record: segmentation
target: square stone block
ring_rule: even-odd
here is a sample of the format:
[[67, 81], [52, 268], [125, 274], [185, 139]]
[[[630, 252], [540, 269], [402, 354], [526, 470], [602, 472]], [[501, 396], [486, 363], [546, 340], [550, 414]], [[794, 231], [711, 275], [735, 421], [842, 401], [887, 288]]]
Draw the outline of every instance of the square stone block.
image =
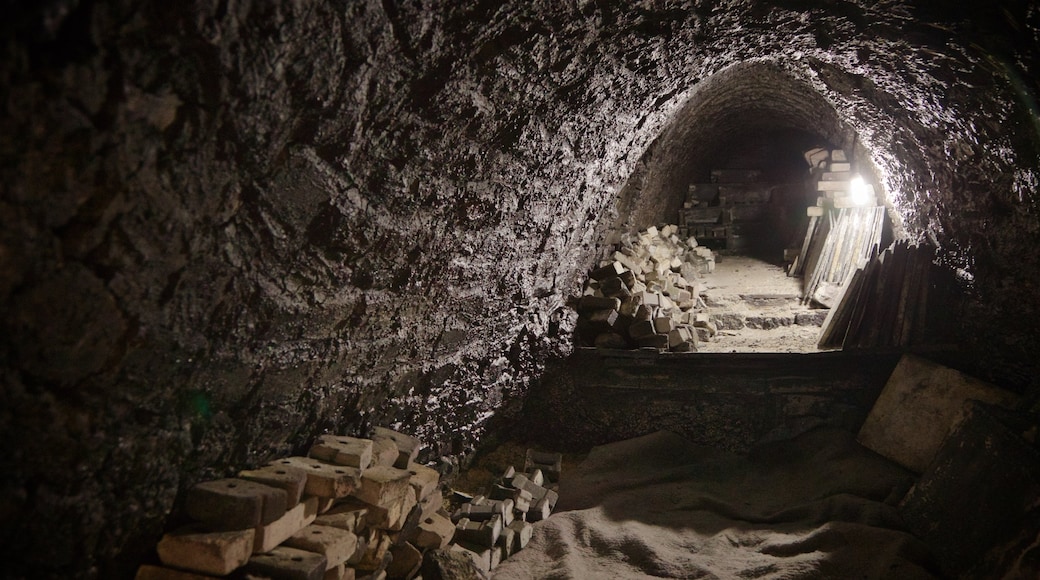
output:
[[361, 470], [353, 467], [329, 464], [313, 458], [299, 457], [290, 457], [274, 461], [269, 465], [291, 467], [303, 471], [307, 476], [305, 487], [305, 494], [328, 498], [338, 498], [347, 496], [354, 492], [360, 484]]
[[279, 546], [267, 553], [255, 554], [243, 569], [245, 573], [258, 577], [282, 580], [323, 580], [327, 568], [326, 559], [323, 555], [316, 553], [283, 546]]
[[335, 527], [312, 524], [301, 529], [285, 541], [283, 545], [324, 555], [327, 561], [326, 566], [330, 569], [346, 562], [353, 554], [357, 546], [357, 538], [355, 534]]
[[158, 542], [157, 549], [160, 560], [167, 566], [218, 576], [224, 576], [247, 563], [252, 553], [255, 532], [252, 528], [243, 530], [212, 532], [204, 531], [198, 526], [190, 526], [167, 534]]
[[373, 442], [368, 439], [363, 439], [345, 436], [327, 435], [322, 435], [309, 451], [308, 455], [313, 458], [319, 459], [333, 464], [354, 467], [362, 470], [368, 468], [372, 461], [373, 449]]
[[285, 490], [243, 479], [229, 478], [199, 483], [189, 490], [186, 498], [185, 509], [189, 517], [207, 524], [218, 530], [234, 530], [249, 529], [272, 522], [284, 515], [287, 508], [287, 495]]

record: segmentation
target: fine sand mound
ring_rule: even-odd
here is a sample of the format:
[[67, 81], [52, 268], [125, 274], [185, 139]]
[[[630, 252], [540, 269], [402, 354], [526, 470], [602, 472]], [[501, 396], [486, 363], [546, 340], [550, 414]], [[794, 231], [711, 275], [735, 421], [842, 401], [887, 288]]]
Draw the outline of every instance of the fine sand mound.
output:
[[672, 433], [662, 432], [595, 448], [577, 469], [563, 475], [557, 513], [535, 526], [535, 535], [528, 547], [501, 564], [492, 575], [496, 579], [755, 578], [784, 579], [804, 578], [869, 579], [933, 578], [929, 555], [922, 543], [903, 530], [894, 505], [913, 482], [911, 474], [859, 446], [848, 432], [819, 428], [791, 440], [760, 445], [746, 457], [695, 445]]

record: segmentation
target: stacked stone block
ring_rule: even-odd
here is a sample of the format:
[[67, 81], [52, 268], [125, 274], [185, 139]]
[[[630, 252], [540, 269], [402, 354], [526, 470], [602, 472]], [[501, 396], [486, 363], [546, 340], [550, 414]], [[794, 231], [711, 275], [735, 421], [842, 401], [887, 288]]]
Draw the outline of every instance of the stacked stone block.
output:
[[682, 239], [677, 234], [678, 226], [666, 225], [661, 228], [651, 227], [637, 235], [624, 237], [611, 257], [591, 272], [583, 294], [574, 304], [579, 314], [578, 331], [580, 342], [586, 346], [620, 349], [649, 347], [664, 351], [684, 352], [695, 351], [697, 339], [708, 340], [714, 334], [707, 331], [707, 317], [698, 317], [704, 310], [704, 304], [699, 298], [701, 287], [698, 278], [714, 270], [715, 256], [711, 250], [698, 245], [694, 238]]
[[477, 570], [489, 573], [499, 562], [525, 547], [533, 535], [532, 523], [547, 518], [555, 507], [562, 459], [559, 454], [528, 451], [523, 474], [510, 467], [485, 496], [471, 497], [451, 514], [445, 510], [439, 471], [415, 462], [420, 445], [416, 438], [384, 428], [376, 428], [371, 439], [322, 434], [304, 457], [285, 457], [257, 469], [241, 471], [237, 477], [199, 483], [187, 492], [184, 509], [194, 523], [164, 535], [156, 547], [161, 565], [141, 565], [136, 580], [199, 580], [224, 577], [281, 580], [410, 580], [418, 578], [424, 566], [437, 568], [434, 552], [450, 551], [472, 561]]
[[[873, 207], [879, 205], [873, 184], [867, 183], [861, 184], [865, 191], [863, 198], [858, 200], [853, 198], [851, 189], [852, 181], [855, 176], [852, 165], [845, 151], [841, 149], [828, 150], [820, 148], [814, 148], [803, 154], [811, 169], [811, 177], [818, 196], [816, 206], [827, 209], [836, 209], [856, 207]], [[810, 208], [809, 216], [812, 217], [814, 211], [821, 211]]]
[[470, 497], [453, 512], [451, 521], [455, 524], [452, 549], [468, 556], [480, 570], [490, 573], [501, 562], [527, 546], [533, 534], [533, 523], [548, 518], [557, 503], [562, 456], [557, 453], [544, 453], [528, 450], [523, 473], [518, 473], [513, 466], [509, 467], [484, 495]]
[[288, 578], [304, 580], [409, 579], [417, 577], [426, 550], [447, 548], [456, 529], [444, 507], [438, 471], [415, 462], [420, 444], [415, 437], [378, 427], [370, 439], [323, 434], [305, 456], [282, 458], [258, 469], [242, 471], [236, 477], [200, 483], [188, 491], [184, 510], [195, 523], [164, 535], [156, 547], [161, 565], [142, 565], [137, 574], [137, 580], [184, 580], [219, 577]]

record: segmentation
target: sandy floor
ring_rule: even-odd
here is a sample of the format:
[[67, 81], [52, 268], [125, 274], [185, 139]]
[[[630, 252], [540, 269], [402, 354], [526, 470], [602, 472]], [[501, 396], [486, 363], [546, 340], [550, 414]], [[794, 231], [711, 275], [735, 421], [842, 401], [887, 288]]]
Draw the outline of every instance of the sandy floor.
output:
[[788, 353], [807, 352], [816, 352], [820, 328], [815, 326], [791, 326], [778, 329], [768, 330], [746, 328], [739, 331], [722, 331], [709, 343], [698, 343], [698, 352], [784, 352]]
[[675, 434], [662, 432], [595, 448], [583, 462], [562, 475], [557, 512], [537, 525], [530, 545], [501, 564], [491, 576], [497, 579], [673, 578], [846, 579], [933, 579], [935, 565], [923, 544], [903, 529], [895, 506], [912, 482], [914, 476], [856, 444], [851, 433], [818, 429], [789, 440], [767, 443], [744, 457], [691, 444]]
[[705, 275], [703, 281], [708, 291], [722, 291], [729, 294], [773, 295], [782, 296], [800, 296], [802, 292], [802, 279], [797, 277], [788, 277], [782, 266], [775, 265], [752, 257], [742, 256], [723, 256], [716, 264], [714, 272]]
[[[790, 316], [795, 312], [803, 312], [808, 308], [801, 305], [802, 278], [788, 277], [783, 267], [750, 257], [742, 256], [725, 256], [716, 265], [715, 272], [705, 275], [702, 279], [711, 312], [733, 312], [745, 315]], [[749, 328], [721, 331], [711, 342], [698, 344], [698, 352], [816, 352], [820, 327], [789, 325], [769, 330]]]

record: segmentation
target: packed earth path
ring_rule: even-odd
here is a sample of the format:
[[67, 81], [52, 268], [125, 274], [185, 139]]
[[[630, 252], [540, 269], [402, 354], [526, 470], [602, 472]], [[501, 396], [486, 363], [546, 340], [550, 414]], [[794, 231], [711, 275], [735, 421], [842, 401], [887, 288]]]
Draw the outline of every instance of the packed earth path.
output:
[[773, 264], [751, 256], [729, 255], [717, 257], [714, 271], [700, 277], [704, 287], [701, 295], [718, 330], [711, 341], [697, 343], [698, 352], [816, 352], [822, 322], [829, 310], [801, 305], [802, 281], [800, 277], [788, 277], [782, 265]]

